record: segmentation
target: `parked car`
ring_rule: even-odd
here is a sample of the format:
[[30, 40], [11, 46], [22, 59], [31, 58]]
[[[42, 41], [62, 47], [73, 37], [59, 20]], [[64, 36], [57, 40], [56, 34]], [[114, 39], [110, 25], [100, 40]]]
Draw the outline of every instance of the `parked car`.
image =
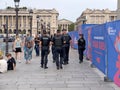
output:
[[[16, 39], [14, 37], [8, 37], [8, 42], [12, 42]], [[6, 37], [4, 37], [3, 40], [3, 42], [6, 42]]]
[[4, 38], [4, 35], [0, 35], [0, 38]]

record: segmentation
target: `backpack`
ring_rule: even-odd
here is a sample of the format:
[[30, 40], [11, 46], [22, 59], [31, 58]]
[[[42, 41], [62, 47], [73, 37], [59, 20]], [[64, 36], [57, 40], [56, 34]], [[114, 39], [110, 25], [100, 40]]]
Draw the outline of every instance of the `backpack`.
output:
[[33, 47], [33, 43], [31, 39], [31, 37], [26, 37], [26, 40], [25, 41], [26, 47], [30, 48]]

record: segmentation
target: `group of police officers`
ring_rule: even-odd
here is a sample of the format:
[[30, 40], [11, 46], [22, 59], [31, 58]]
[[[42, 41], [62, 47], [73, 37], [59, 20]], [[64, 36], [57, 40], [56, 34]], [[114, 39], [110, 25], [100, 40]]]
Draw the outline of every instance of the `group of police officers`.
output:
[[[52, 37], [48, 36], [46, 31], [44, 29], [43, 33], [42, 37], [41, 35], [39, 42], [40, 40], [39, 46], [41, 49], [41, 68], [47, 69], [48, 67], [47, 68], [48, 59], [48, 55], [50, 52], [50, 45], [52, 45], [52, 51], [53, 59], [53, 63], [56, 63], [56, 66], [57, 70], [62, 69], [63, 69], [63, 65], [62, 67], [63, 63], [65, 65], [69, 63], [69, 52], [71, 40], [71, 38], [67, 32], [65, 28], [64, 30], [63, 28], [62, 33], [63, 31], [62, 35], [60, 30], [57, 30], [56, 34], [53, 36]], [[40, 53], [36, 54], [36, 57], [38, 54]], [[39, 49], [38, 47], [37, 49]], [[38, 46], [38, 43], [37, 44]]]

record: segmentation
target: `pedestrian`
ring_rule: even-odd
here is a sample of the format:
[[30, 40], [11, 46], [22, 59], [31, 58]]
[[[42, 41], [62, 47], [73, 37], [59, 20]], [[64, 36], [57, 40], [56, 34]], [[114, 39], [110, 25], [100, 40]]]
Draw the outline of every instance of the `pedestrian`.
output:
[[48, 59], [48, 55], [50, 51], [49, 49], [50, 45], [51, 39], [48, 35], [47, 37], [47, 33], [44, 29], [43, 34], [40, 39], [41, 55], [41, 68], [47, 69], [48, 67], [47, 68]]
[[25, 43], [24, 48], [24, 57], [26, 61], [26, 65], [27, 64], [31, 63], [32, 55], [32, 54], [34, 43], [32, 35], [31, 37], [30, 34], [27, 34], [26, 39], [25, 37], [25, 41], [24, 45]]
[[0, 73], [4, 73], [7, 72], [7, 62], [4, 58], [3, 60], [3, 54], [1, 50], [0, 53]]
[[16, 39], [15, 39], [13, 47], [15, 52], [15, 59], [19, 61], [20, 64], [21, 62], [21, 55], [22, 49], [21, 51], [22, 47], [22, 42], [19, 36], [16, 36]]
[[57, 34], [54, 36], [52, 41], [55, 47], [55, 51], [56, 55], [55, 53], [56, 57], [55, 56], [56, 60], [55, 59], [56, 63], [57, 70], [62, 69], [64, 68], [62, 67], [63, 61], [63, 54], [62, 50], [63, 42], [63, 38], [61, 34], [60, 30], [57, 30]]
[[79, 34], [78, 47], [79, 59], [80, 60], [79, 63], [82, 63], [83, 61], [83, 51], [84, 53], [86, 43], [84, 38], [83, 35], [84, 34]]
[[16, 61], [15, 61], [14, 57], [11, 57], [13, 56], [9, 53], [5, 56], [8, 58], [7, 65], [8, 65], [7, 70], [15, 70], [16, 65]]
[[39, 35], [36, 35], [34, 39], [35, 44], [34, 48], [36, 53], [36, 56], [39, 56], [40, 50], [39, 46], [40, 40], [40, 39]]
[[64, 40], [63, 50], [63, 54], [64, 56], [63, 55], [64, 61], [64, 65], [69, 64], [69, 52], [70, 48], [71, 38], [69, 34], [68, 34], [66, 29], [64, 29], [62, 30], [63, 34], [62, 33]]

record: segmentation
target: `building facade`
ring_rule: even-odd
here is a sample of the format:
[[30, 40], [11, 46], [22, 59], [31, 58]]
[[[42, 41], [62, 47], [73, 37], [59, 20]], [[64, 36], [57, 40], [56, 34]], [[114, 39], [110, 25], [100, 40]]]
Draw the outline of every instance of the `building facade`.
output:
[[120, 0], [117, 0], [117, 20], [120, 20]]
[[76, 29], [77, 27], [78, 26], [82, 24], [101, 24], [107, 22], [113, 21], [117, 19], [117, 11], [110, 11], [109, 9], [105, 9], [101, 10], [97, 9], [91, 10], [93, 9], [85, 9], [87, 10], [83, 11], [81, 15], [79, 15], [81, 16], [76, 19]]
[[[58, 27], [58, 19], [59, 13], [54, 9], [33, 9], [32, 20], [32, 33], [33, 35], [37, 34], [37, 30], [39, 34], [40, 33], [41, 33], [44, 28], [49, 34], [54, 34], [56, 31]], [[16, 32], [16, 13], [14, 8], [8, 8], [4, 10], [0, 10], [0, 34], [4, 34], [5, 32], [3, 25], [6, 24], [6, 17], [8, 17], [8, 30], [9, 34], [15, 34]], [[20, 10], [19, 8], [18, 17], [18, 28], [19, 34], [25, 34], [29, 32], [30, 32], [30, 17], [29, 10], [26, 8], [21, 8]], [[39, 18], [36, 17], [40, 16], [39, 17]]]
[[68, 33], [69, 24], [70, 26], [73, 22], [69, 20], [65, 19], [60, 19], [62, 20], [58, 20], [58, 28], [61, 30], [66, 29]]

